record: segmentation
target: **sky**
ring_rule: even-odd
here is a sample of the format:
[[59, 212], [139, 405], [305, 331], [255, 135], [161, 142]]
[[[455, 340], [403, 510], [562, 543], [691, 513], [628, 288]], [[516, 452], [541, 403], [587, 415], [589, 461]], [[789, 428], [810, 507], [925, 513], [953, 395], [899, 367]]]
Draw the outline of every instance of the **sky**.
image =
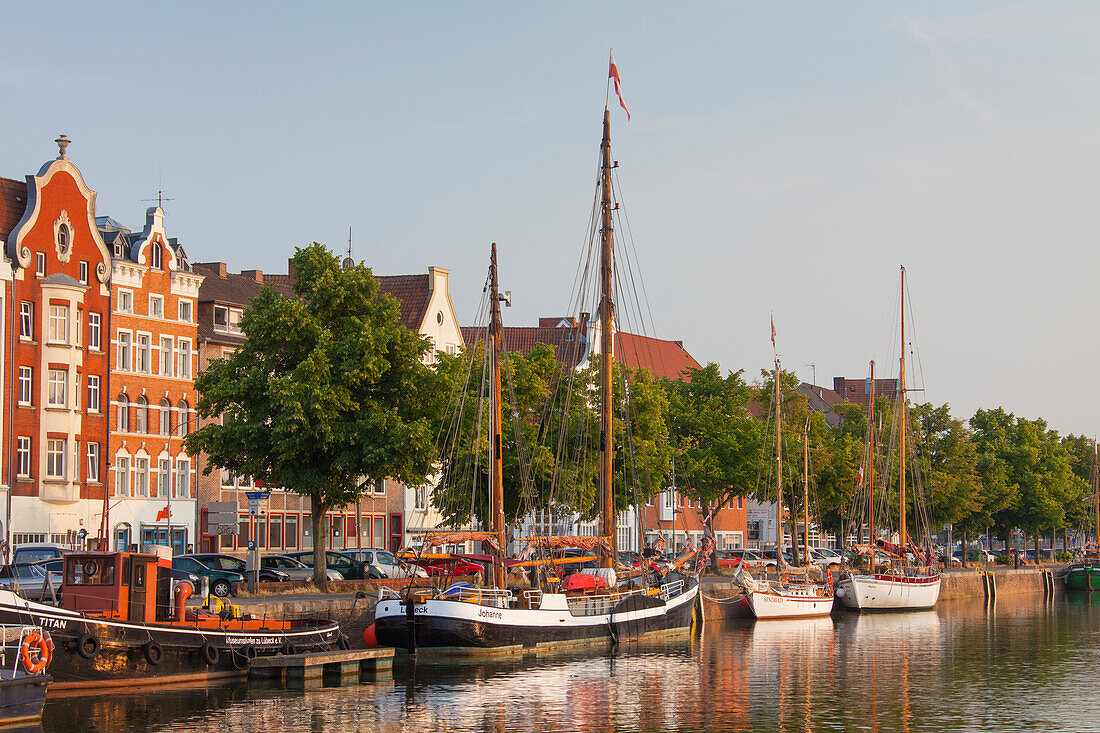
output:
[[781, 4], [745, 2], [81, 3], [5, 3], [0, 71], [0, 176], [20, 179], [57, 154], [53, 139], [63, 131], [73, 140], [68, 154], [98, 195], [98, 211], [140, 230], [149, 201], [163, 190], [169, 235], [179, 237], [193, 261], [225, 261], [231, 271], [284, 272], [295, 247], [317, 240], [343, 253], [352, 226], [354, 256], [381, 274], [423, 273], [432, 265], [450, 269], [452, 298], [461, 321], [474, 319], [492, 241], [499, 243], [501, 287], [514, 293], [506, 323], [525, 326], [566, 311], [590, 212], [605, 98], [608, 49], [613, 46], [632, 120], [612, 107], [613, 158], [650, 309], [647, 333], [682, 342], [694, 358], [754, 376], [772, 364], [769, 319], [774, 318], [783, 367], [827, 387], [834, 376], [865, 377], [872, 358], [881, 377], [895, 374], [899, 266], [906, 266], [919, 401], [949, 404], [958, 418], [998, 406], [1066, 433], [1100, 433], [1089, 390], [1099, 362], [1097, 273], [1100, 255], [1100, 6], [1086, 2], [808, 2]]

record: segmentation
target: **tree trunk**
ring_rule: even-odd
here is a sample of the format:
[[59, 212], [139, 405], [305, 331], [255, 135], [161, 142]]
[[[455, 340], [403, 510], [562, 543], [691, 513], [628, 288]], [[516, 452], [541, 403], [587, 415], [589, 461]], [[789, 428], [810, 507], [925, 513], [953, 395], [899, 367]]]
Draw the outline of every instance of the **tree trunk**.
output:
[[1067, 553], [1069, 552], [1068, 547], [1068, 527], [1063, 529], [1063, 552]]
[[318, 495], [312, 495], [311, 500], [311, 506], [314, 541], [314, 582], [322, 593], [328, 593], [326, 553], [326, 547], [325, 516], [327, 509]]
[[[962, 533], [962, 548], [961, 565], [964, 569], [968, 567], [967, 562], [967, 545], [968, 535], [965, 529]], [[948, 559], [948, 566], [950, 566], [950, 556]], [[949, 549], [949, 550], [953, 555], [953, 550]]]
[[1034, 540], [1035, 554], [1034, 561], [1036, 565], [1039, 565], [1040, 551], [1041, 530], [1037, 529], [1034, 535]]
[[702, 510], [708, 518], [705, 527], [704, 536], [708, 535], [716, 542], [710, 558], [710, 565], [712, 573], [718, 575], [720, 570], [718, 559], [718, 549], [713, 524], [717, 509], [712, 510], [708, 503], [702, 503]]

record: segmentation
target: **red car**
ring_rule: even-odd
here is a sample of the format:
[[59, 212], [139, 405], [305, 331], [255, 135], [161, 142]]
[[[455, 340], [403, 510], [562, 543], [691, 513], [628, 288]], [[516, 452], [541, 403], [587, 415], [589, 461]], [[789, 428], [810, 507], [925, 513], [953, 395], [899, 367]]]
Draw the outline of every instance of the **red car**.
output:
[[422, 565], [430, 576], [465, 576], [480, 573], [484, 575], [485, 570], [482, 565], [459, 559], [448, 560], [427, 561]]
[[719, 568], [732, 569], [737, 567], [740, 563], [744, 562], [747, 568], [752, 569], [763, 562], [763, 558], [751, 549], [717, 550]]

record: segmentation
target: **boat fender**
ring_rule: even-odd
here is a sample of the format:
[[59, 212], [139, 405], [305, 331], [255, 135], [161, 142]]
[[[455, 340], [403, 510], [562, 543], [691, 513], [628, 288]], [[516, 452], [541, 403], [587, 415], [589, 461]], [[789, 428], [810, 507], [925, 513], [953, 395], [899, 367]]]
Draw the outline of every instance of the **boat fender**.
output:
[[149, 640], [143, 647], [143, 653], [148, 663], [153, 666], [157, 666], [162, 663], [164, 656], [163, 648], [154, 640]]
[[336, 643], [338, 648], [345, 651], [351, 648], [349, 639], [341, 633]]
[[243, 651], [243, 655], [249, 660], [253, 660], [257, 656], [257, 652], [254, 646], [250, 644], [244, 647]]
[[363, 640], [365, 645], [369, 648], [376, 648], [378, 645], [375, 628], [375, 624], [371, 624], [363, 631]]
[[289, 640], [284, 640], [281, 650], [282, 654], [289, 656], [294, 655], [298, 652], [296, 648]]
[[98, 638], [93, 634], [89, 633], [85, 633], [78, 639], [76, 650], [81, 657], [89, 660], [95, 658], [100, 650], [101, 644]]
[[52, 641], [48, 644], [43, 635], [33, 631], [25, 637], [21, 645], [20, 656], [23, 665], [28, 674], [37, 674], [45, 670], [52, 658]]
[[218, 649], [209, 641], [205, 641], [200, 649], [200, 655], [204, 662], [209, 666], [213, 666], [218, 663], [220, 654]]
[[750, 603], [748, 596], [743, 596], [740, 601], [743, 607], [749, 607]]

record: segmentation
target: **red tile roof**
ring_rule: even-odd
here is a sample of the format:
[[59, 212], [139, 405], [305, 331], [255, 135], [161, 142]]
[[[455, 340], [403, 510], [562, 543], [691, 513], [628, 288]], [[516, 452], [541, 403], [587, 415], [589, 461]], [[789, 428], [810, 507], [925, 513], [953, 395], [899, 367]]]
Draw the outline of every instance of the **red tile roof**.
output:
[[[508, 352], [518, 352], [526, 356], [539, 344], [545, 344], [552, 347], [559, 362], [571, 369], [578, 365], [586, 353], [586, 346], [582, 337], [583, 332], [576, 328], [556, 327], [507, 327], [503, 327], [504, 350]], [[463, 326], [462, 331], [463, 339], [469, 348], [474, 349], [485, 334], [485, 327]]]
[[11, 232], [23, 216], [27, 201], [27, 184], [23, 182], [0, 177], [0, 239], [6, 241]]
[[[413, 275], [374, 276], [379, 284], [381, 292], [391, 295], [399, 302], [402, 323], [414, 331], [419, 331], [422, 327], [431, 296], [429, 274]], [[293, 274], [265, 274], [263, 277], [265, 284], [293, 288]]]
[[380, 286], [380, 290], [396, 298], [400, 306], [402, 323], [411, 329], [419, 332], [423, 324], [431, 296], [431, 285], [428, 274], [410, 275], [374, 276]]
[[683, 347], [682, 342], [665, 340], [624, 332], [617, 332], [615, 340], [615, 351], [618, 361], [631, 369], [646, 368], [654, 378], [684, 379], [683, 372], [690, 369], [697, 369], [702, 367]]

